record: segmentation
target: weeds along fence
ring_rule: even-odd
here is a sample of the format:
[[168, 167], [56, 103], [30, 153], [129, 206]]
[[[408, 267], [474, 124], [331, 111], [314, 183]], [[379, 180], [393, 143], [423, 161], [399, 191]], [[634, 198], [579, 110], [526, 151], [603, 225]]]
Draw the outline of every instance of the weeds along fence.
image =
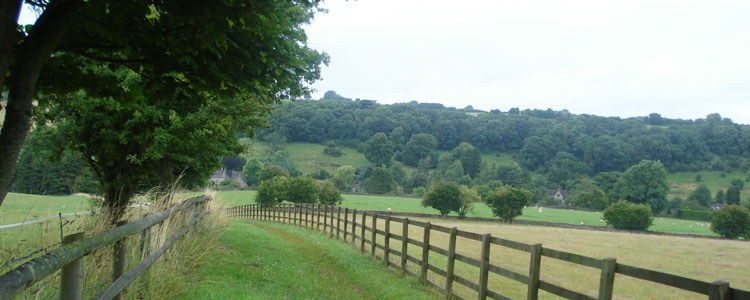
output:
[[[483, 234], [459, 230], [425, 222], [395, 217], [388, 214], [359, 211], [341, 207], [317, 204], [282, 204], [266, 206], [254, 204], [228, 208], [229, 217], [255, 219], [287, 223], [323, 231], [336, 238], [356, 244], [362, 252], [368, 252], [377, 259], [383, 260], [384, 264], [400, 269], [405, 273], [419, 277], [422, 282], [438, 289], [449, 299], [467, 299], [456, 293], [455, 282], [474, 291], [479, 299], [510, 299], [510, 297], [488, 288], [489, 275], [501, 276], [526, 286], [526, 299], [538, 299], [540, 290], [568, 299], [612, 299], [616, 274], [622, 275], [704, 295], [711, 300], [750, 299], [750, 292], [730, 287], [729, 283], [724, 281], [707, 282], [620, 263], [614, 258], [598, 259], [543, 247], [540, 243], [532, 245]], [[599, 274], [597, 297], [540, 279], [542, 256], [595, 269]], [[516, 271], [490, 263], [490, 249], [502, 250], [491, 246], [507, 248], [528, 253], [528, 273]], [[461, 242], [479, 244], [479, 258], [456, 253], [457, 237], [461, 238]], [[460, 275], [456, 273], [456, 261], [474, 267], [475, 282], [464, 273]], [[445, 250], [430, 241], [436, 232], [448, 235], [448, 246]], [[422, 256], [416, 257], [409, 255], [410, 247], [418, 247]], [[401, 224], [400, 234], [391, 230], [391, 224]], [[421, 229], [421, 236], [409, 236], [411, 229]], [[446, 269], [441, 269], [431, 261], [445, 262]], [[416, 264], [415, 273], [407, 268], [408, 262]], [[441, 257], [430, 256], [431, 251]], [[434, 274], [428, 278], [428, 271]], [[378, 223], [383, 225], [381, 230]]]
[[[151, 265], [169, 249], [171, 245], [192, 228], [194, 224], [203, 218], [207, 213], [206, 204], [211, 196], [200, 196], [190, 198], [179, 204], [158, 213], [148, 215], [138, 220], [129, 223], [119, 222], [115, 228], [103, 232], [85, 239], [83, 231], [65, 236], [62, 245], [5, 273], [0, 276], [0, 299], [11, 299], [42, 280], [61, 269], [60, 299], [79, 299], [83, 296], [84, 274], [83, 257], [95, 251], [112, 245], [112, 278], [111, 283], [104, 285], [103, 289], [97, 292], [93, 299], [119, 299], [121, 291], [145, 273]], [[186, 225], [168, 238], [164, 242], [159, 248], [150, 253], [150, 230], [153, 226], [163, 223], [169, 217], [179, 212], [186, 214], [188, 221]], [[140, 249], [142, 260], [125, 273], [126, 259], [126, 238], [140, 232]]]

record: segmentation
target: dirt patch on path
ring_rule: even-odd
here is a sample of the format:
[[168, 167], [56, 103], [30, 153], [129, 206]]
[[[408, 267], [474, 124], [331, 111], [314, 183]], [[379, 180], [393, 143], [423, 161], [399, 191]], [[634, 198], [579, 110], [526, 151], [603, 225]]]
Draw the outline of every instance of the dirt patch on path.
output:
[[327, 258], [325, 250], [312, 243], [308, 242], [302, 237], [298, 235], [275, 227], [253, 223], [248, 224], [262, 229], [269, 232], [298, 247], [301, 251], [300, 255], [307, 257], [313, 263], [318, 266], [319, 273], [320, 277], [336, 283], [337, 289], [330, 292], [340, 295], [345, 298], [352, 298], [353, 295], [357, 299], [368, 299], [377, 300], [366, 291], [363, 291], [360, 286], [356, 284], [337, 268], [332, 265], [332, 261]]

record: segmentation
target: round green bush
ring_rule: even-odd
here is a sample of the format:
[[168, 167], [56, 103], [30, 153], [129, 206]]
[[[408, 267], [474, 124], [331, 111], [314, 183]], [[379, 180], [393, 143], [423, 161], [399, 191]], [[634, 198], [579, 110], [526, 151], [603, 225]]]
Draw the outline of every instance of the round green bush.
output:
[[729, 205], [718, 210], [713, 213], [711, 224], [711, 230], [723, 237], [734, 239], [741, 237], [745, 239], [750, 239], [750, 211], [746, 208], [736, 205]]
[[641, 204], [634, 204], [625, 200], [621, 200], [609, 206], [603, 213], [603, 219], [606, 223], [606, 224], [618, 229], [645, 230], [653, 223], [653, 214], [649, 206]]

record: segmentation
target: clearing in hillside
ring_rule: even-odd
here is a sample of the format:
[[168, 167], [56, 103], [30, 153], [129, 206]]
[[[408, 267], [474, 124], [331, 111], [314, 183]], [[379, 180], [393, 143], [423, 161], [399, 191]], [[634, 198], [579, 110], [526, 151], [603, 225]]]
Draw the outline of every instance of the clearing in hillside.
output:
[[437, 299], [442, 298], [436, 292], [422, 285], [415, 279], [388, 270], [383, 266], [356, 252], [352, 246], [302, 228], [259, 221], [231, 222], [210, 255], [210, 262], [197, 270], [198, 275], [189, 291], [181, 295], [178, 299]]

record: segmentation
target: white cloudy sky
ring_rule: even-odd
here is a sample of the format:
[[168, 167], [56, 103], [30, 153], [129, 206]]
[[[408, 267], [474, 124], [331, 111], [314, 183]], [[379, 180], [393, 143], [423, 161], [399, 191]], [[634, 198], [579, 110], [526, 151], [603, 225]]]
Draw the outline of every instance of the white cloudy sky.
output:
[[377, 100], [382, 103], [413, 101], [441, 103], [459, 108], [468, 105], [481, 109], [538, 108], [567, 109], [574, 113], [585, 113], [609, 116], [640, 116], [655, 112], [671, 118], [702, 118], [713, 111], [741, 123], [750, 124], [750, 1], [556, 1], [516, 1], [328, 0], [323, 6], [329, 9], [329, 14], [318, 14], [307, 30], [311, 47], [328, 52], [332, 62], [323, 72], [323, 80], [314, 84], [316, 99], [329, 89], [347, 97]]
[[[373, 0], [327, 0], [323, 6], [329, 10], [329, 14], [318, 14], [307, 30], [311, 47], [327, 52], [331, 57], [331, 64], [323, 70], [323, 79], [314, 85], [316, 98], [320, 98], [326, 90], [334, 90], [345, 97], [377, 100], [382, 103], [414, 101], [440, 103], [460, 108], [470, 104], [479, 109], [540, 108], [567, 109], [572, 112], [625, 117], [646, 115], [654, 111], [671, 118], [701, 118], [714, 111], [737, 122], [750, 125], [750, 1], [631, 0], [627, 1], [588, 0], [584, 1], [532, 0], [515, 1]], [[19, 23], [33, 22], [33, 14], [25, 10]]]

